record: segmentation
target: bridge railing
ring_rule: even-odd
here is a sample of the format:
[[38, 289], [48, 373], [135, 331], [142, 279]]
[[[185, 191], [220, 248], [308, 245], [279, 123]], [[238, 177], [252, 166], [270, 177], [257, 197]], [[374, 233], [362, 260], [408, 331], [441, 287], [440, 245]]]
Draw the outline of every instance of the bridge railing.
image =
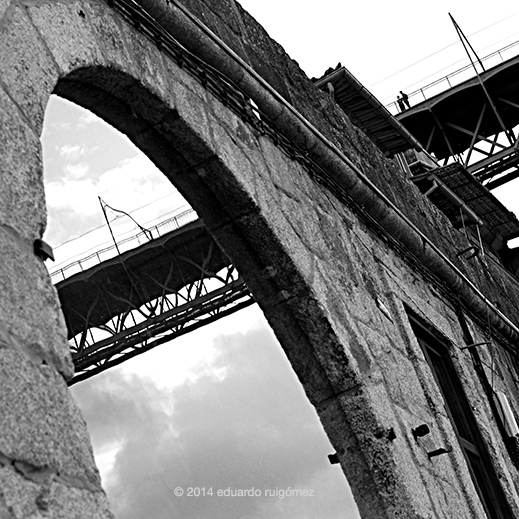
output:
[[120, 253], [130, 250], [170, 232], [186, 225], [191, 222], [195, 221], [198, 217], [196, 213], [193, 209], [189, 209], [152, 227], [122, 240], [113, 245], [98, 250], [78, 260], [76, 260], [59, 269], [50, 272], [53, 285], [75, 274], [88, 269], [116, 256]]
[[[415, 105], [455, 86], [475, 76], [474, 69], [471, 63], [448, 74], [434, 81], [407, 94], [411, 105]], [[483, 63], [493, 59], [492, 67], [514, 56], [507, 55], [511, 49], [519, 45], [519, 40], [518, 40], [480, 59]], [[402, 111], [398, 108], [397, 100], [385, 106], [394, 116]]]

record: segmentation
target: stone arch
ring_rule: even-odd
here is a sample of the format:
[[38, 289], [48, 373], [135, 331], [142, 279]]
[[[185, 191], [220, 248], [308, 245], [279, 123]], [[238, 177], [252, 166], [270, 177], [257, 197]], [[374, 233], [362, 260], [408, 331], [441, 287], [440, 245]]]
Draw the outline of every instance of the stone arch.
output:
[[[332, 361], [346, 390], [355, 385], [355, 373], [346, 369], [348, 363], [307, 280], [283, 243], [284, 236], [275, 235], [280, 232], [290, 234], [286, 241], [299, 240], [296, 227], [285, 221], [280, 229], [271, 228], [265, 217], [272, 205], [261, 207], [269, 198], [269, 187], [258, 198], [259, 183], [267, 180], [264, 174], [256, 170], [286, 163], [284, 172], [302, 182], [305, 173], [273, 145], [269, 152], [279, 156], [270, 158], [270, 164], [260, 156], [264, 152], [252, 130], [231, 113], [227, 113], [228, 120], [219, 120], [201, 110], [200, 105], [209, 103], [180, 84], [176, 92], [181, 102], [170, 108], [135, 78], [123, 72], [97, 66], [75, 70], [58, 81], [54, 93], [91, 110], [130, 138], [166, 175], [195, 209], [243, 275], [280, 340], [310, 399], [316, 405], [334, 396], [333, 382], [317, 358], [314, 341], [326, 350], [325, 344], [330, 345], [329, 353], [337, 357]], [[238, 135], [243, 140], [248, 150], [237, 148]], [[254, 160], [246, 159], [246, 150], [260, 163], [254, 166]], [[201, 128], [200, 119], [213, 128]], [[307, 250], [305, 261], [314, 261]], [[193, 90], [200, 91], [193, 82]]]
[[[336, 284], [350, 275], [360, 285], [360, 275], [347, 266], [337, 266], [332, 259], [341, 253], [335, 240], [330, 238], [330, 229], [345, 242], [353, 227], [324, 191], [316, 190], [304, 167], [287, 156], [280, 148], [242, 121], [195, 80], [101, 2], [81, 1], [13, 3], [2, 12], [2, 106], [3, 120], [12, 135], [5, 176], [8, 180], [4, 208], [0, 213], [4, 244], [13, 260], [6, 275], [10, 282], [2, 297], [28, 309], [19, 315], [2, 315], [0, 319], [24, 322], [20, 333], [9, 325], [5, 341], [34, 380], [25, 395], [22, 409], [47, 408], [50, 418], [37, 415], [31, 421], [33, 430], [19, 426], [11, 439], [0, 441], [0, 455], [29, 464], [43, 479], [49, 466], [67, 492], [72, 488], [85, 493], [83, 502], [92, 517], [106, 511], [82, 424], [66, 395], [64, 384], [49, 366], [53, 365], [66, 377], [70, 376], [71, 366], [56, 298], [43, 266], [32, 256], [32, 240], [40, 238], [46, 221], [38, 139], [48, 98], [52, 91], [91, 110], [130, 137], [170, 179], [192, 205], [241, 272], [273, 328], [340, 456], [348, 452], [343, 464], [364, 517], [382, 517], [400, 513], [413, 518], [413, 511], [402, 509], [406, 493], [395, 472], [391, 449], [383, 437], [367, 437], [364, 430], [383, 430], [362, 385], [361, 372], [370, 370], [370, 363], [347, 320], [348, 312]], [[17, 443], [49, 419], [47, 436], [39, 452]], [[68, 415], [53, 417], [60, 402], [67, 402]], [[42, 397], [39, 388], [48, 388], [52, 377], [53, 393]], [[344, 250], [344, 262], [351, 261], [356, 252]], [[73, 452], [80, 438], [81, 459]], [[72, 425], [61, 432], [59, 425], [65, 421]], [[12, 422], [21, 418], [14, 412]]]

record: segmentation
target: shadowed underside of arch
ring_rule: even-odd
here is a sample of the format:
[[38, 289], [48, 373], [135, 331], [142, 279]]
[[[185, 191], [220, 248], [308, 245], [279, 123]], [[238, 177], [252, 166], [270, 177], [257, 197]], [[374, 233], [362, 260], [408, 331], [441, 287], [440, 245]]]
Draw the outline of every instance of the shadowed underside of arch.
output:
[[[168, 78], [169, 104], [157, 97], [136, 78], [113, 68], [95, 66], [79, 68], [57, 82], [54, 93], [87, 108], [127, 135], [174, 184], [193, 207], [244, 278], [281, 342], [311, 401], [326, 414], [323, 421], [341, 438], [341, 452], [345, 442], [352, 442], [349, 463], [359, 455], [362, 466], [352, 467], [357, 475], [355, 484], [362, 486], [364, 494], [372, 493], [371, 504], [376, 495], [364, 455], [349, 429], [349, 421], [335, 398], [346, 391], [363, 400], [357, 377], [327, 318], [326, 314], [309, 281], [315, 279], [317, 258], [310, 248], [313, 237], [305, 237], [305, 224], [315, 209], [329, 203], [323, 193], [309, 208], [298, 207], [314, 188], [304, 169], [283, 150], [228, 109], [179, 69]], [[370, 411], [367, 405], [358, 407], [362, 415]], [[311, 263], [301, 272], [300, 260]], [[282, 209], [289, 200], [292, 207]]]

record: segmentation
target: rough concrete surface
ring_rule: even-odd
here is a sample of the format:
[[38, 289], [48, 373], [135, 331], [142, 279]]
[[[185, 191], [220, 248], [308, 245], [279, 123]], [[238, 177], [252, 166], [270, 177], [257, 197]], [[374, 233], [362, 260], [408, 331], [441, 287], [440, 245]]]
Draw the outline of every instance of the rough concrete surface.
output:
[[[276, 333], [309, 398], [316, 407], [351, 486], [363, 518], [484, 518], [485, 514], [439, 390], [410, 325], [408, 314], [414, 314], [447, 344], [512, 512], [518, 514], [518, 474], [483, 386], [481, 373], [495, 372], [497, 386], [509, 393], [516, 414], [517, 376], [509, 355], [499, 344], [510, 345], [506, 335], [494, 329], [496, 348], [491, 358], [482, 352], [483, 368], [477, 373], [474, 356], [457, 350], [465, 341], [459, 314], [463, 314], [474, 337], [483, 341], [488, 332], [476, 301], [460, 301], [437, 275], [444, 264], [425, 265], [401, 245], [402, 235], [388, 236], [347, 193], [324, 181], [304, 160], [305, 148], [292, 155], [260, 127], [262, 122], [235, 113], [190, 71], [178, 65], [139, 30], [101, 0], [0, 2], [0, 244], [2, 269], [0, 279], [0, 518], [111, 517], [94, 465], [85, 426], [68, 393], [64, 380], [72, 375], [64, 324], [50, 279], [32, 249], [33, 240], [41, 238], [46, 222], [39, 137], [48, 96], [53, 91], [94, 111], [130, 137], [158, 165], [194, 207], [243, 276]], [[320, 93], [277, 43], [234, 1], [191, 0], [185, 4], [345, 154], [391, 200], [492, 300], [499, 300], [503, 313], [513, 314], [519, 301], [519, 284], [509, 282], [505, 299], [500, 265], [462, 262], [456, 254], [467, 246], [466, 237], [418, 192], [397, 164], [385, 158], [328, 95]], [[170, 5], [158, 0], [144, 0], [140, 3], [154, 8], [167, 27]], [[379, 200], [377, 210], [382, 224], [402, 219]], [[424, 423], [432, 430], [426, 439], [415, 440], [411, 430]], [[452, 452], [429, 460], [429, 450], [452, 445]], [[198, 48], [200, 33], [191, 33], [193, 48]], [[416, 238], [416, 253], [423, 244]]]

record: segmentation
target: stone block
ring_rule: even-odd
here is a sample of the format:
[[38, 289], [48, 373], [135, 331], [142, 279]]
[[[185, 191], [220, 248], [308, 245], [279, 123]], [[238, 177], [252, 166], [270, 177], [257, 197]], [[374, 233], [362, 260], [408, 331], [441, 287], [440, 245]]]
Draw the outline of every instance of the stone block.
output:
[[166, 103], [172, 103], [172, 93], [169, 88], [169, 82], [170, 78], [167, 77], [168, 72], [164, 64], [163, 55], [154, 42], [144, 38], [138, 30], [126, 23], [120, 23], [120, 37], [125, 43], [131, 62], [124, 64], [127, 71], [131, 71], [134, 76], [138, 78], [142, 85], [148, 89]]
[[114, 9], [110, 9], [106, 2], [86, 1], [85, 7], [87, 18], [90, 24], [90, 29], [94, 34], [105, 60], [106, 67], [129, 71], [133, 70], [132, 59], [131, 55], [124, 38], [122, 36], [123, 31], [122, 26], [127, 23], [122, 18]]
[[0, 0], [0, 27], [3, 23], [3, 18], [6, 13], [6, 11], [11, 3], [12, 3], [11, 0]]
[[[419, 476], [406, 448], [406, 443], [400, 435], [401, 431], [396, 421], [392, 404], [382, 383], [368, 386], [347, 392], [338, 398], [341, 410], [348, 420], [348, 426], [355, 441], [350, 440], [345, 447], [344, 460], [345, 466], [348, 462], [347, 457], [356, 458], [356, 465], [363, 464], [369, 477], [363, 476], [367, 483], [366, 487], [358, 489], [350, 476], [352, 489], [359, 490], [362, 500], [362, 493], [376, 495], [388, 517], [426, 517], [423, 512], [427, 510], [427, 497], [419, 480]], [[360, 516], [373, 517], [381, 517], [381, 513], [373, 510], [368, 512], [359, 501]], [[396, 437], [389, 435], [390, 428], [396, 433]], [[417, 481], [412, 481], [414, 475]], [[344, 471], [348, 474], [346, 466]]]
[[[359, 509], [362, 518], [377, 518], [384, 516], [384, 504], [380, 493], [374, 480], [373, 473], [370, 469], [369, 454], [359, 442], [359, 438], [353, 429], [350, 419], [344, 411], [339, 398], [335, 398], [317, 407], [319, 416], [325, 430], [332, 444], [336, 450], [342, 467], [354, 494], [356, 503]], [[353, 387], [350, 391], [352, 395], [358, 395], [360, 390]]]
[[41, 154], [41, 147], [38, 137], [26, 121], [13, 101], [4, 91], [0, 89], [0, 182], [2, 186], [0, 193], [0, 224], [12, 228], [24, 238], [33, 240], [42, 237], [46, 221], [46, 211], [43, 180], [43, 170]]
[[174, 142], [177, 149], [181, 150], [184, 157], [191, 165], [196, 165], [212, 156], [216, 155], [216, 151], [206, 110], [207, 103], [205, 97], [201, 98], [196, 95], [193, 91], [180, 84], [174, 84], [174, 104], [180, 116], [179, 120], [175, 123], [175, 139], [171, 142]]
[[[214, 157], [208, 159], [195, 166], [195, 170], [212, 191], [218, 200], [226, 209], [231, 218], [238, 219], [258, 212], [255, 197], [255, 184], [253, 168], [241, 150], [228, 148], [224, 160]], [[232, 174], [236, 170], [243, 171], [243, 176], [238, 178]]]
[[[425, 487], [430, 497], [430, 506], [436, 517], [440, 519], [449, 519], [452, 517], [463, 519], [469, 519], [466, 500], [464, 495], [460, 492], [460, 488], [456, 488], [455, 480], [450, 483], [441, 479], [423, 469], [422, 474], [422, 479]], [[457, 510], [456, 515], [452, 514], [451, 510]]]
[[[316, 272], [316, 259], [301, 241], [283, 215], [279, 216], [279, 206], [275, 207], [275, 203], [271, 204], [272, 209], [262, 215], [252, 212], [253, 202], [250, 202], [251, 212], [239, 218], [236, 222], [237, 232], [246, 237], [259, 261], [270, 272], [281, 299], [286, 300], [293, 298], [304, 298], [310, 291], [308, 283], [313, 280]], [[239, 250], [229, 250], [230, 257], [236, 259], [236, 264], [240, 270], [241, 259]], [[238, 205], [237, 209], [246, 212], [249, 208], [243, 200], [242, 205]], [[276, 224], [272, 225], [276, 219]]]
[[45, 110], [49, 97], [53, 90], [58, 79], [59, 70], [56, 64], [23, 7], [15, 7], [11, 17], [6, 25], [0, 28], [0, 77], [11, 98], [20, 106], [26, 119], [32, 126], [37, 135], [41, 134]]
[[[259, 131], [232, 110], [218, 97], [211, 92], [206, 94], [207, 102], [207, 113], [215, 134], [215, 141], [218, 141], [218, 136], [224, 134], [224, 144], [227, 137], [237, 146], [248, 153], [252, 153], [251, 160], [256, 160], [261, 164], [264, 162], [263, 155], [259, 149], [257, 137]], [[240, 101], [235, 101], [241, 104], [244, 110], [252, 109], [244, 98], [240, 98]], [[250, 117], [254, 117], [251, 113]]]
[[[33, 481], [26, 479], [16, 471], [15, 467], [10, 461], [0, 458], [0, 486], [2, 489], [0, 503], [0, 519], [19, 519], [33, 517], [37, 514], [38, 510], [37, 500], [41, 490], [41, 486]], [[2, 515], [2, 503], [5, 508], [5, 515]]]
[[72, 487], [58, 482], [53, 482], [47, 494], [41, 497], [39, 501], [44, 503], [49, 515], [53, 519], [69, 519], [73, 518], [90, 519], [113, 519], [114, 517], [110, 510], [108, 499], [103, 491], [94, 492], [84, 489]]
[[305, 197], [307, 201], [311, 203], [315, 201], [314, 197], [318, 192], [314, 183], [300, 164], [294, 160], [290, 159], [284, 151], [273, 143], [271, 139], [265, 136], [259, 136], [258, 141], [260, 146], [261, 156], [261, 160], [265, 163], [265, 167], [261, 172], [263, 178], [274, 186], [298, 198]]
[[[308, 206], [305, 200], [298, 199], [283, 190], [279, 189], [276, 193], [280, 211], [283, 215], [283, 219], [289, 224], [294, 234], [308, 251], [321, 261], [329, 258], [329, 233], [324, 219], [319, 218], [323, 213]], [[337, 264], [332, 267], [337, 270]], [[341, 239], [337, 235], [336, 240]]]
[[66, 3], [43, 3], [32, 5], [27, 8], [31, 19], [59, 67], [62, 76], [77, 68], [103, 64], [104, 59], [99, 46], [95, 44], [96, 40], [91, 28], [89, 4], [81, 1]]
[[66, 338], [65, 324], [55, 289], [41, 260], [34, 255], [32, 242], [20, 239], [17, 234], [0, 227], [0, 249], [2, 257], [2, 275], [0, 279], [0, 328], [8, 339], [4, 340], [13, 346], [17, 345], [40, 362], [52, 364], [66, 377], [71, 377], [73, 370], [69, 348]]
[[76, 482], [80, 486], [91, 489], [100, 487], [100, 478], [94, 462], [89, 439], [85, 424], [74, 402], [62, 377], [50, 366], [37, 363], [23, 352], [0, 343], [0, 379], [2, 383], [2, 390], [0, 394], [0, 453], [23, 474], [37, 482], [53, 474]]
[[207, 91], [198, 80], [196, 80], [190, 72], [185, 68], [179, 65], [174, 59], [164, 52], [161, 54], [163, 63], [166, 73], [165, 78], [168, 83], [167, 87], [169, 92], [174, 92], [178, 84], [189, 90], [198, 98], [206, 100], [205, 99], [207, 95]]
[[4, 465], [0, 470], [0, 482], [5, 510], [5, 515], [2, 515], [2, 504], [0, 500], [0, 518], [5, 519], [66, 519], [76, 518], [87, 519], [109, 519], [114, 518], [108, 508], [108, 499], [102, 490], [93, 491], [68, 485], [62, 481], [59, 476], [51, 475], [39, 482], [35, 482], [25, 477], [12, 465]]
[[427, 410], [427, 405], [420, 382], [413, 364], [407, 357], [403, 355], [397, 350], [391, 349], [386, 355], [378, 359], [378, 364], [386, 382], [387, 388], [393, 402], [400, 407], [404, 408], [411, 412], [419, 413], [423, 410]]

